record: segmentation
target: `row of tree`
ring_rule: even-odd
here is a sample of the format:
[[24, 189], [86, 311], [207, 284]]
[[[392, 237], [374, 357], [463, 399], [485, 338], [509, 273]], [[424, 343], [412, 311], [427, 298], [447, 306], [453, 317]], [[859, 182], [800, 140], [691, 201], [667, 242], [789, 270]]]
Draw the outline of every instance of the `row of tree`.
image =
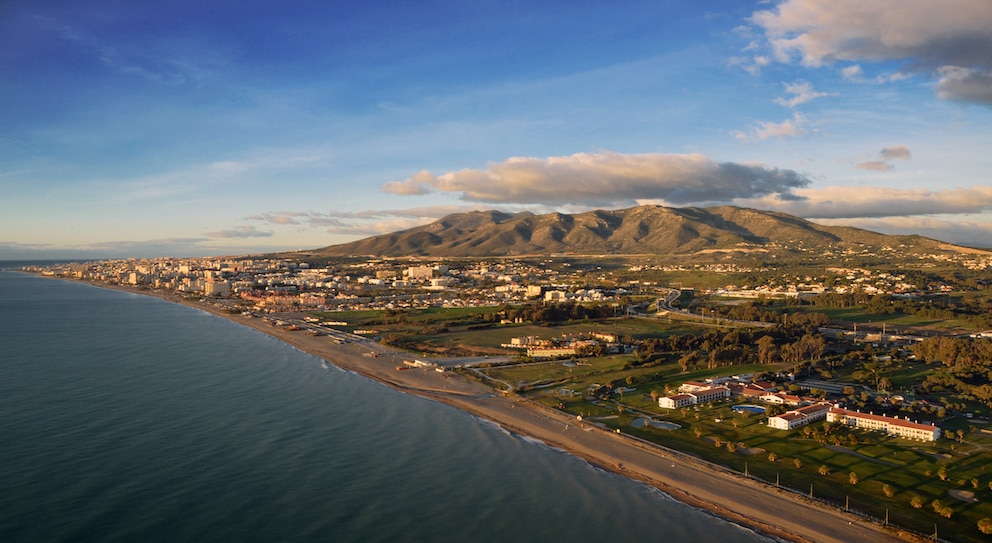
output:
[[806, 311], [797, 311], [789, 313], [784, 313], [774, 310], [764, 309], [760, 301], [752, 301], [747, 303], [731, 306], [719, 306], [713, 309], [721, 318], [743, 321], [773, 323], [782, 323], [797, 326], [826, 326], [831, 320], [826, 314]]
[[955, 391], [964, 396], [992, 406], [992, 341], [985, 339], [954, 337], [932, 337], [913, 346], [912, 351], [919, 359], [938, 366], [927, 376], [922, 385], [924, 390], [932, 392]]

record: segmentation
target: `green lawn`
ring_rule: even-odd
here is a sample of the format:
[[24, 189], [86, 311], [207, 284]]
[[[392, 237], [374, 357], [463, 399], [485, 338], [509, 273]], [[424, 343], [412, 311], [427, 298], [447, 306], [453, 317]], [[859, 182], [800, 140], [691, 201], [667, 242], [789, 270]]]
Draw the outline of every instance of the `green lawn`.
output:
[[865, 305], [846, 308], [825, 308], [817, 307], [803, 308], [807, 311], [817, 312], [825, 314], [834, 321], [870, 324], [884, 324], [895, 327], [920, 327], [943, 328], [958, 330], [974, 328], [963, 321], [955, 319], [949, 320], [933, 319], [900, 313], [884, 314], [876, 314], [868, 313]]

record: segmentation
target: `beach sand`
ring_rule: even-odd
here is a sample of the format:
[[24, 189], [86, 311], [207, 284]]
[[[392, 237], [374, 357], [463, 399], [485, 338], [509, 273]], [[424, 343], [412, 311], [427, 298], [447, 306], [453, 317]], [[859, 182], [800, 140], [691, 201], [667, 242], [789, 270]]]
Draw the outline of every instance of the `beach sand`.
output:
[[[730, 521], [786, 541], [835, 543], [917, 541], [917, 536], [896, 531], [766, 484], [750, 479], [687, 455], [623, 434], [616, 433], [515, 396], [505, 396], [481, 384], [452, 373], [419, 368], [400, 371], [396, 369], [408, 355], [370, 341], [360, 341], [338, 344], [327, 336], [312, 336], [303, 331], [287, 331], [273, 326], [262, 319], [229, 314], [208, 303], [191, 302], [174, 295], [94, 283], [98, 286], [149, 295], [203, 310], [252, 328], [336, 365], [405, 392], [433, 399], [496, 423], [508, 431], [533, 438], [582, 458], [594, 465], [655, 487], [676, 499]], [[375, 351], [379, 356], [366, 356]]]

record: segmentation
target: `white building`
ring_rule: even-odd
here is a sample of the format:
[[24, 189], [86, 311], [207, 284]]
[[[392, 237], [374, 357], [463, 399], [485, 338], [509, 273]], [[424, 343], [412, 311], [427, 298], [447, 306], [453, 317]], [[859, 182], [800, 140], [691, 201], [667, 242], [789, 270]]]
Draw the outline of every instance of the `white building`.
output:
[[941, 435], [940, 427], [930, 424], [924, 424], [896, 418], [847, 410], [835, 407], [830, 409], [825, 419], [830, 422], [841, 422], [847, 425], [870, 430], [875, 430], [899, 437], [927, 441], [936, 441]]
[[407, 268], [405, 275], [411, 280], [428, 280], [432, 278], [434, 274], [434, 268], [430, 266], [415, 266]]
[[577, 353], [575, 347], [536, 347], [527, 349], [527, 356], [534, 358], [550, 358], [566, 356], [575, 356]]
[[784, 430], [791, 430], [797, 427], [803, 426], [819, 420], [823, 420], [827, 418], [827, 413], [831, 408], [830, 404], [824, 403], [807, 406], [789, 411], [781, 415], [768, 418], [768, 427]]
[[678, 391], [685, 393], [690, 393], [708, 389], [711, 388], [712, 385], [708, 383], [700, 381], [689, 381], [684, 383], [679, 387]]
[[225, 296], [230, 294], [231, 286], [230, 282], [226, 281], [208, 281], [204, 283], [204, 295]]
[[694, 405], [696, 400], [695, 397], [690, 394], [678, 394], [680, 395], [667, 396], [659, 399], [659, 406], [668, 409], [676, 409], [689, 406]]
[[659, 398], [659, 407], [670, 409], [713, 402], [722, 399], [730, 398], [730, 388], [723, 386], [718, 386], [691, 392]]

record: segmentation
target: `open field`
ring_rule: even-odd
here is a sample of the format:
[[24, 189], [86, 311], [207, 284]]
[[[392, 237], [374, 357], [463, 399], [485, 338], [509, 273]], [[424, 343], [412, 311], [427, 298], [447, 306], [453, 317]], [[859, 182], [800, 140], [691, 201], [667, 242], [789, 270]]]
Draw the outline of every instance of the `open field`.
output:
[[847, 308], [838, 308], [804, 307], [804, 310], [826, 314], [832, 321], [874, 325], [880, 326], [884, 323], [889, 329], [890, 333], [896, 331], [894, 327], [943, 329], [957, 331], [973, 331], [974, 327], [959, 319], [936, 319], [900, 313], [882, 314], [875, 314], [868, 312], [866, 305]]

